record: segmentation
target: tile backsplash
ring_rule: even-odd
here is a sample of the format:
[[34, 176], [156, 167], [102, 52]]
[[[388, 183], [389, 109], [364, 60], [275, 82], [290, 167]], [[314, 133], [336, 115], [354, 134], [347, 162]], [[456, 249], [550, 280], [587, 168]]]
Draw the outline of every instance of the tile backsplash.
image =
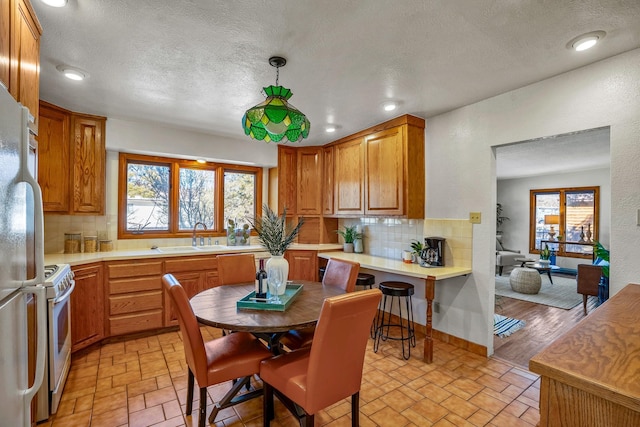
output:
[[[415, 239], [423, 242], [424, 236], [438, 236], [446, 238], [445, 262], [447, 266], [458, 266], [471, 267], [472, 239], [472, 225], [468, 220], [448, 219], [402, 219], [390, 218], [364, 218], [339, 220], [339, 227], [361, 224], [364, 234], [364, 253], [392, 259], [401, 259], [402, 251], [409, 250], [411, 241]], [[191, 238], [155, 239], [131, 239], [117, 240], [117, 215], [91, 216], [45, 215], [45, 253], [62, 253], [64, 249], [64, 233], [81, 233], [85, 236], [97, 236], [101, 240], [112, 240], [115, 250], [127, 250], [146, 249], [152, 246], [175, 246], [191, 244]], [[214, 238], [224, 244], [224, 237]]]
[[445, 262], [447, 266], [471, 267], [472, 241], [472, 225], [468, 219], [461, 220], [457, 219], [427, 219], [423, 220], [388, 218], [361, 218], [339, 220], [340, 227], [361, 224], [364, 234], [364, 252], [371, 255], [394, 259], [401, 259], [402, 250], [410, 250], [410, 242], [415, 239], [424, 242], [424, 236], [437, 236], [446, 238], [445, 251]]

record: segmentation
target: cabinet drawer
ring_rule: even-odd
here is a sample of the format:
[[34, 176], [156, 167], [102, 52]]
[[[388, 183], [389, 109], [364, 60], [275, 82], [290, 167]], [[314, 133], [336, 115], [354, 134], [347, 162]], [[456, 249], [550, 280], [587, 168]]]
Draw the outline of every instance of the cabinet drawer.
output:
[[212, 256], [207, 257], [187, 258], [182, 258], [170, 259], [165, 261], [165, 272], [168, 273], [189, 272], [207, 270], [212, 270], [217, 269], [217, 258]]
[[119, 335], [148, 330], [155, 329], [163, 327], [163, 317], [162, 310], [154, 310], [154, 311], [118, 317], [109, 319], [109, 331], [111, 336]]
[[134, 294], [128, 294], [109, 297], [109, 315], [115, 315], [145, 311], [155, 309], [162, 309], [162, 292], [158, 291], [159, 292], [149, 292]]
[[152, 261], [148, 262], [132, 262], [113, 264], [108, 264], [107, 269], [109, 278], [115, 278], [136, 277], [150, 275], [162, 275], [163, 271], [161, 261]]
[[154, 277], [149, 277], [135, 278], [123, 280], [109, 280], [109, 295], [137, 292], [142, 291], [160, 291], [162, 287], [161, 277], [158, 276]]

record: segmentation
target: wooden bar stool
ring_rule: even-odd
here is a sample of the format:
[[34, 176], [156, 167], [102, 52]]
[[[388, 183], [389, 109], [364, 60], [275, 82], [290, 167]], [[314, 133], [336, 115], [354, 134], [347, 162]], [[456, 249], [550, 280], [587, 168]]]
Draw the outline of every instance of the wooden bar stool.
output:
[[[414, 293], [414, 285], [408, 283], [395, 281], [380, 282], [378, 286], [383, 295], [382, 305], [376, 320], [376, 329], [374, 347], [374, 352], [378, 351], [380, 340], [385, 341], [389, 339], [401, 341], [403, 358], [407, 361], [410, 357], [410, 348], [416, 346], [416, 341], [413, 317], [412, 301], [411, 297]], [[392, 323], [391, 315], [394, 299], [397, 300], [398, 314], [399, 319], [397, 323]], [[402, 299], [404, 296], [406, 311], [406, 322], [404, 322], [402, 310]], [[396, 334], [391, 334], [391, 327], [399, 329], [400, 334], [399, 338]], [[387, 300], [389, 300], [388, 311], [387, 308]], [[389, 314], [388, 315], [385, 321], [385, 314]], [[407, 343], [405, 351], [405, 342]]]
[[356, 286], [361, 286], [370, 289], [372, 289], [374, 284], [375, 284], [375, 277], [373, 274], [365, 273], [359, 273], [356, 282]]

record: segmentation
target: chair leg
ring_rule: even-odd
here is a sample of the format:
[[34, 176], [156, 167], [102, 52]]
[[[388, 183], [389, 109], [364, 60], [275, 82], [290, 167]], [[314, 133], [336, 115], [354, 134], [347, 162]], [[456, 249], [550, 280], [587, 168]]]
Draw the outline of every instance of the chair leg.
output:
[[583, 307], [584, 315], [587, 315], [587, 303], [588, 295], [584, 294], [582, 295], [583, 299]]
[[185, 415], [190, 415], [192, 411], [193, 401], [194, 378], [194, 375], [192, 371], [188, 367], [188, 376], [187, 397], [187, 401]]
[[198, 420], [198, 426], [201, 427], [205, 427], [206, 414], [207, 394], [207, 389], [206, 387], [202, 387], [201, 389], [200, 387], [200, 400]]
[[263, 426], [268, 427], [270, 426], [270, 422], [274, 417], [273, 387], [272, 387], [267, 383], [263, 381]]
[[300, 420], [300, 423], [301, 427], [314, 427], [314, 415], [312, 414], [306, 414], [305, 412], [305, 416]]
[[352, 427], [359, 427], [359, 392], [357, 392], [351, 396], [351, 400], [352, 420]]
[[503, 266], [499, 266], [499, 276], [502, 276], [503, 270]]

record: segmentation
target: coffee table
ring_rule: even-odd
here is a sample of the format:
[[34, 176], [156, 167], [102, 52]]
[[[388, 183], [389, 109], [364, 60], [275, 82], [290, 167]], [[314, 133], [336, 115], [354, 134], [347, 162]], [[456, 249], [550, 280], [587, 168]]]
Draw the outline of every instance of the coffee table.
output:
[[560, 267], [553, 265], [544, 265], [537, 263], [533, 262], [526, 262], [525, 265], [528, 268], [532, 268], [536, 270], [541, 274], [545, 272], [546, 272], [552, 285], [553, 285], [553, 283], [551, 273], [552, 271], [561, 269], [560, 268]]

